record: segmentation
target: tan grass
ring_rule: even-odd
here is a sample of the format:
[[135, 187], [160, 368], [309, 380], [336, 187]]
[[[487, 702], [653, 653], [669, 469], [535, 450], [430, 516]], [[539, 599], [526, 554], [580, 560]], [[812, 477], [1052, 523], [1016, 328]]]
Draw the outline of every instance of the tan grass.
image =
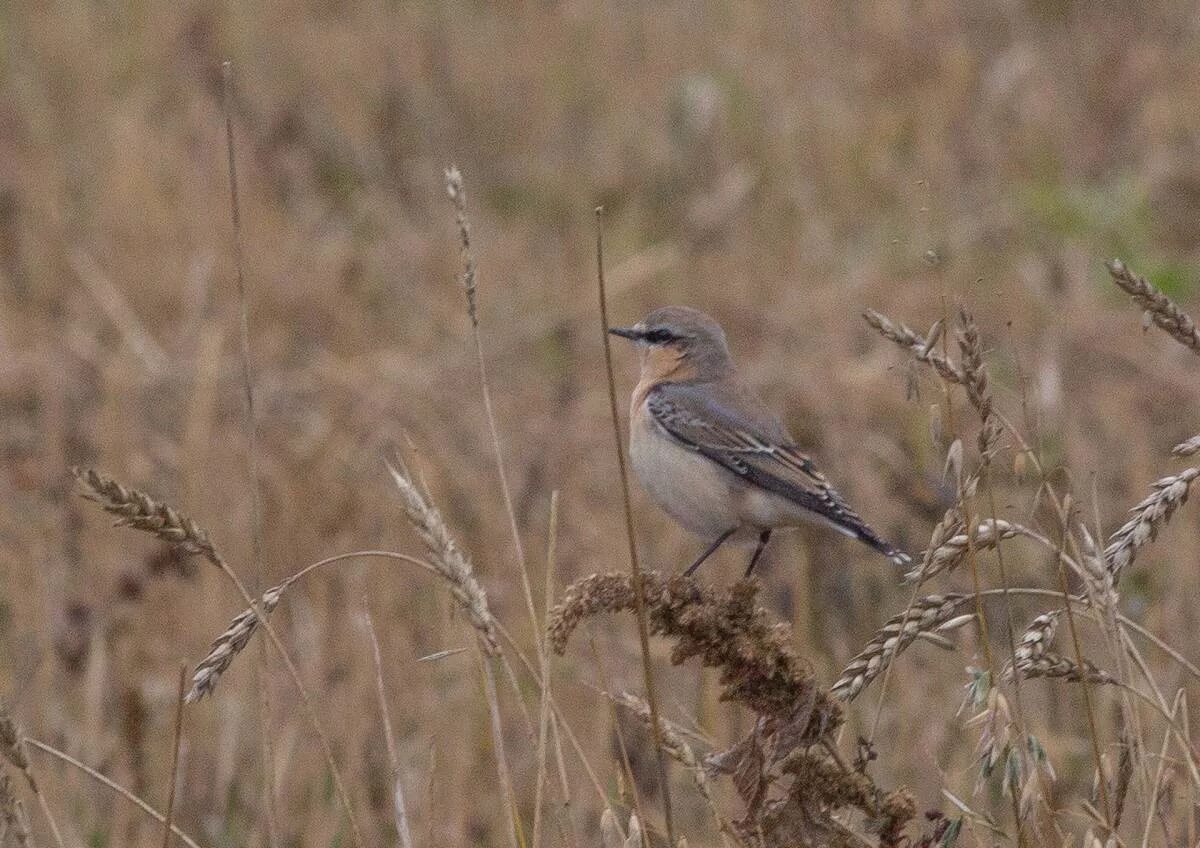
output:
[[1023, 678], [1058, 678], [1073, 682], [1084, 682], [1096, 684], [1109, 684], [1117, 682], [1114, 677], [1087, 660], [1081, 665], [1075, 660], [1047, 651], [1035, 657], [1018, 660], [1017, 668]]
[[961, 609], [973, 600], [973, 596], [960, 593], [920, 597], [903, 612], [889, 619], [866, 646], [848, 664], [830, 690], [835, 697], [845, 701], [853, 700], [869, 683], [886, 670], [896, 657], [923, 634], [937, 633], [956, 628], [973, 620], [974, 615], [961, 615]]
[[1200, 331], [1193, 320], [1169, 298], [1144, 278], [1134, 273], [1120, 259], [1113, 259], [1105, 263], [1114, 283], [1129, 295], [1137, 305], [1145, 311], [1154, 324], [1195, 353], [1200, 354]]
[[659, 704], [649, 645], [649, 627], [645, 600], [646, 588], [645, 577], [639, 558], [630, 489], [619, 416], [612, 356], [604, 257], [603, 207], [597, 206], [595, 210], [596, 233], [595, 252], [600, 331], [608, 393], [609, 411], [620, 482], [627, 545], [633, 588], [633, 603], [641, 652], [643, 678], [651, 719], [651, 734], [654, 742], [659, 788], [662, 799], [666, 833], [670, 845], [676, 844], [668, 769], [661, 733]]
[[401, 503], [406, 515], [425, 545], [431, 557], [429, 561], [443, 578], [452, 595], [477, 633], [482, 646], [489, 656], [498, 656], [500, 651], [495, 620], [488, 604], [487, 594], [476, 578], [471, 561], [461, 550], [450, 533], [439, 510], [432, 504], [427, 495], [405, 471], [388, 464], [388, 469], [401, 499]]
[[[168, 826], [166, 817], [142, 798], [98, 771], [72, 756], [40, 740], [30, 738], [26, 740], [30, 746], [47, 754], [74, 768], [92, 780], [110, 790], [135, 806], [148, 816], [164, 826]], [[199, 844], [190, 836], [171, 823], [170, 831], [190, 848], [200, 848]]]
[[1200, 474], [1200, 468], [1190, 468], [1178, 474], [1166, 476], [1152, 484], [1152, 492], [1130, 510], [1132, 517], [1110, 537], [1104, 555], [1114, 583], [1118, 580], [1121, 574], [1135, 559], [1139, 550], [1146, 544], [1154, 540], [1162, 526], [1169, 521], [1176, 509], [1186, 503], [1192, 484]]
[[95, 502], [104, 510], [119, 517], [118, 526], [128, 526], [148, 533], [177, 546], [185, 552], [200, 554], [221, 571], [233, 584], [253, 613], [254, 626], [261, 624], [282, 659], [299, 694], [308, 720], [316, 735], [330, 770], [340, 802], [350, 824], [356, 845], [362, 846], [362, 837], [344, 780], [334, 758], [332, 747], [316, 713], [312, 698], [283, 642], [240, 578], [218, 553], [203, 529], [192, 519], [142, 492], [125, 487], [95, 470], [75, 468], [73, 472], [83, 489], [84, 496]]

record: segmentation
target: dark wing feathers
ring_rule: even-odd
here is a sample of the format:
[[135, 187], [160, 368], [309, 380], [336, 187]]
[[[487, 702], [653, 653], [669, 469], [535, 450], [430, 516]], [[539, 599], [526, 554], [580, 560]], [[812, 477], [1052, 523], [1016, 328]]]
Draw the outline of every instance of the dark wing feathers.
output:
[[646, 403], [652, 417], [672, 438], [752, 483], [789, 500], [831, 522], [838, 528], [897, 561], [907, 558], [878, 536], [829, 484], [807, 456], [791, 441], [781, 423], [749, 393], [733, 395], [731, 389], [714, 384], [663, 383], [649, 392]]

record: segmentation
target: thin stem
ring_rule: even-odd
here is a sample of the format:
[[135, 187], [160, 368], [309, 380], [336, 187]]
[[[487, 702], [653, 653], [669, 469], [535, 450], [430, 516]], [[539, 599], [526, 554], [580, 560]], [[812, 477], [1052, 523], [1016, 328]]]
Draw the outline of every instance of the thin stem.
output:
[[[453, 167], [446, 171], [447, 188], [455, 208], [464, 266], [463, 281], [475, 350], [482, 398], [503, 500], [518, 562], [524, 596], [533, 633], [537, 633], [539, 621], [534, 604], [526, 557], [519, 529], [504, 460], [501, 443], [493, 406], [477, 306], [477, 268], [471, 246], [469, 221], [466, 212], [466, 194], [461, 175], [457, 168]], [[535, 634], [535, 644], [540, 643]]]
[[546, 779], [546, 758], [551, 712], [550, 702], [551, 684], [550, 652], [548, 648], [549, 631], [548, 618], [552, 604], [554, 579], [556, 564], [559, 492], [555, 489], [551, 495], [546, 568], [544, 580], [545, 614], [547, 620], [541, 631], [539, 652], [542, 684], [540, 700], [537, 757], [537, 774], [536, 778], [532, 848], [540, 848], [543, 796]]
[[[880, 724], [894, 665], [894, 661], [885, 668], [880, 686], [880, 692], [867, 741], [873, 745]], [[950, 384], [941, 371], [937, 371], [947, 411], [948, 432], [953, 433], [955, 428], [954, 407]], [[904, 633], [916, 602], [920, 593], [921, 583], [918, 578], [914, 584], [900, 624], [900, 632]], [[943, 359], [949, 362], [948, 342], [944, 333], [941, 337]], [[949, 322], [944, 292], [942, 292], [941, 299], [944, 326]], [[969, 538], [971, 534], [971, 527], [968, 523], [966, 527]], [[940, 284], [945, 284], [939, 277]]]
[[490, 725], [497, 764], [498, 775], [505, 798], [510, 826], [509, 835], [514, 848], [525, 848], [524, 832], [514, 791], [508, 762], [503, 740], [503, 727], [499, 709], [498, 697], [492, 661], [480, 640], [477, 640], [479, 659], [481, 665], [485, 689], [485, 698], [489, 709]]
[[[1149, 808], [1147, 813], [1143, 832], [1142, 845], [1145, 848], [1149, 845], [1150, 834], [1156, 814], [1159, 793], [1158, 788], [1161, 783], [1166, 764], [1166, 757], [1171, 737], [1170, 728], [1164, 734], [1160, 752], [1158, 766], [1151, 786]], [[1173, 720], [1178, 711], [1181, 693], [1177, 696], [1171, 712], [1171, 719]]]
[[170, 848], [170, 844], [178, 780], [179, 759], [182, 736], [184, 697], [187, 690], [187, 674], [188, 668], [186, 664], [181, 664], [179, 675], [179, 679], [175, 715], [172, 754], [167, 803], [164, 825], [162, 848]]
[[[234, 260], [239, 310], [239, 334], [242, 384], [244, 399], [244, 435], [246, 442], [251, 502], [252, 576], [251, 586], [256, 596], [262, 589], [264, 546], [262, 528], [262, 510], [259, 486], [259, 468], [248, 298], [244, 272], [244, 256], [232, 113], [233, 77], [232, 63], [226, 60], [222, 65], [222, 105], [224, 116]], [[264, 778], [265, 809], [269, 844], [275, 846], [278, 841], [272, 745], [270, 726], [270, 689], [268, 681], [265, 645], [260, 643], [256, 650], [256, 662], [262, 766]]]
[[354, 814], [348, 791], [335, 759], [330, 741], [319, 720], [310, 694], [300, 675], [296, 666], [274, 627], [256, 599], [252, 597], [245, 585], [233, 570], [220, 556], [213, 552], [206, 557], [228, 577], [261, 624], [284, 663], [287, 671], [300, 696], [307, 717], [322, 748], [334, 782], [336, 790], [349, 822], [356, 845], [362, 848], [363, 844], [361, 832]]
[[[132, 803], [160, 824], [166, 824], [166, 817], [142, 799], [127, 789], [113, 781], [101, 773], [62, 751], [37, 739], [26, 737], [24, 741], [32, 747], [57, 758], [87, 775]], [[177, 836], [190, 848], [201, 848], [195, 840], [174, 825], [170, 825], [171, 831]]]
[[650, 712], [667, 837], [669, 846], [675, 848], [676, 844], [666, 758], [663, 743], [649, 644], [649, 630], [644, 600], [645, 584], [638, 556], [629, 483], [621, 434], [609, 335], [603, 256], [603, 208], [596, 206], [596, 263], [602, 339], [615, 447], [621, 484], [629, 555], [634, 586], [635, 607], [642, 658], [644, 682]]
[[362, 600], [364, 620], [371, 644], [376, 694], [392, 776], [393, 787], [393, 811], [395, 824], [402, 848], [413, 848], [412, 836], [408, 824], [407, 805], [405, 799], [398, 749], [393, 729], [384, 686], [382, 657], [379, 642], [370, 609], [369, 598], [364, 590]]
[[[1107, 782], [1104, 777], [1097, 725], [1091, 698], [1091, 687], [1085, 676], [1080, 682], [1089, 725], [1092, 751], [1099, 781], [1099, 788], [1106, 825], [1112, 822], [1111, 807], [1108, 794]], [[1076, 660], [1080, 668], [1084, 668], [1084, 661], [1069, 592], [1067, 573], [1061, 555], [1057, 559], [1060, 586]], [[1064, 547], [1069, 531], [1065, 518], [1061, 527], [1061, 537], [1060, 550]]]

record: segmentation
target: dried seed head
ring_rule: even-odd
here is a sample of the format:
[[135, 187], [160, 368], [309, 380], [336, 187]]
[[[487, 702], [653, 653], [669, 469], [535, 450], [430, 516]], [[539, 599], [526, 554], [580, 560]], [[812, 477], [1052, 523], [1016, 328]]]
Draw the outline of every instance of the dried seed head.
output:
[[201, 555], [214, 562], [218, 561], [218, 555], [207, 534], [196, 522], [186, 515], [140, 491], [126, 487], [96, 470], [74, 467], [72, 472], [80, 484], [85, 498], [99, 504], [101, 508], [117, 517], [116, 526], [129, 526], [151, 534], [188, 553]]
[[965, 378], [961, 370], [931, 344], [926, 344], [927, 339], [939, 340], [944, 330], [937, 322], [924, 339], [904, 324], [892, 321], [874, 310], [866, 310], [863, 315], [868, 324], [885, 338], [913, 353], [917, 360], [931, 365], [942, 378], [951, 383], [962, 384]]
[[1117, 258], [1105, 263], [1114, 283], [1128, 294], [1137, 305], [1143, 309], [1151, 321], [1193, 352], [1200, 354], [1200, 334], [1193, 320], [1170, 299], [1144, 278], [1133, 273]]
[[1189, 457], [1200, 451], [1200, 435], [1196, 435], [1174, 446], [1171, 452], [1175, 457]]
[[0, 703], [0, 752], [11, 764], [24, 773], [29, 774], [29, 762], [25, 752], [22, 738], [7, 705]]
[[1200, 468], [1190, 468], [1178, 474], [1165, 477], [1152, 484], [1153, 492], [1130, 510], [1132, 517], [1110, 537], [1103, 555], [1114, 584], [1118, 581], [1121, 572], [1133, 562], [1140, 548], [1155, 539], [1158, 531], [1171, 517], [1177, 508], [1186, 502], [1193, 482], [1200, 474]]
[[[1053, 643], [1056, 633], [1061, 610], [1055, 610], [1039, 615], [1032, 620], [1022, 635], [1015, 649], [1014, 655], [1017, 669], [1021, 669], [1024, 677], [1024, 670], [1030, 663], [1043, 657]], [[1014, 671], [1013, 664], [1011, 661], [1004, 670], [1005, 679], [1012, 679]]]
[[465, 612], [470, 623], [477, 631], [486, 651], [494, 657], [500, 653], [496, 624], [489, 607], [486, 593], [475, 577], [470, 559], [461, 551], [449, 531], [439, 511], [412, 479], [389, 464], [389, 470], [401, 497], [403, 507], [408, 518], [421, 537], [431, 555], [431, 563], [447, 583], [452, 595]]
[[965, 378], [963, 384], [969, 400], [980, 418], [980, 430], [978, 438], [978, 448], [982, 463], [988, 463], [998, 447], [1001, 429], [993, 414], [993, 400], [989, 385], [987, 371], [983, 358], [983, 346], [978, 327], [970, 313], [962, 310], [959, 317], [961, 329], [958, 334], [958, 342], [962, 357], [961, 369]]
[[1002, 519], [986, 519], [979, 524], [973, 540], [969, 540], [965, 532], [958, 532], [946, 537], [945, 528], [941, 524], [935, 531], [935, 538], [931, 540], [931, 546], [921, 558], [921, 564], [904, 575], [907, 583], [923, 583], [935, 575], [956, 569], [965, 559], [973, 542], [975, 551], [994, 549], [1001, 541], [1017, 535], [1018, 529], [1009, 522]]
[[460, 249], [463, 265], [462, 282], [467, 300], [468, 315], [473, 325], [478, 326], [477, 309], [477, 273], [475, 261], [471, 246], [471, 230], [466, 208], [467, 199], [465, 187], [461, 172], [457, 167], [453, 165], [444, 172], [447, 193], [454, 207], [460, 239]]
[[[185, 698], [186, 703], [195, 703], [214, 690], [220, 678], [230, 666], [234, 659], [246, 646], [259, 625], [259, 618], [252, 609], [246, 609], [234, 618], [227, 629], [213, 643], [209, 653], [198, 664], [193, 676], [193, 683]], [[287, 583], [267, 590], [258, 604], [267, 616], [276, 608], [287, 586]]]
[[[790, 629], [785, 625], [772, 625], [765, 611], [754, 604], [758, 583], [747, 579], [722, 589], [709, 587], [681, 574], [665, 580], [653, 571], [643, 574], [645, 606], [651, 633], [664, 635], [675, 642], [670, 661], [677, 665], [697, 656], [705, 666], [721, 668], [722, 698], [743, 703], [761, 716], [796, 722], [798, 707], [803, 707], [803, 716], [795, 736], [813, 741], [841, 722], [841, 707], [817, 687], [806, 664], [790, 645]], [[563, 600], [549, 615], [549, 643], [556, 652], [562, 654], [572, 633], [582, 620], [600, 613], [632, 611], [636, 601], [629, 573], [593, 574], [568, 587]]]
[[883, 672], [899, 654], [921, 634], [935, 632], [952, 622], [965, 623], [956, 611], [972, 597], [958, 592], [944, 595], [933, 595], [917, 599], [908, 610], [889, 619], [862, 651], [849, 663], [830, 690], [835, 698], [848, 701], [856, 697], [869, 683]]
[[1086, 659], [1081, 666], [1074, 660], [1050, 652], [1046, 652], [1027, 661], [1018, 661], [1017, 668], [1023, 678], [1056, 678], [1076, 682], [1084, 681], [1095, 684], [1113, 684], [1117, 682], [1115, 678]]

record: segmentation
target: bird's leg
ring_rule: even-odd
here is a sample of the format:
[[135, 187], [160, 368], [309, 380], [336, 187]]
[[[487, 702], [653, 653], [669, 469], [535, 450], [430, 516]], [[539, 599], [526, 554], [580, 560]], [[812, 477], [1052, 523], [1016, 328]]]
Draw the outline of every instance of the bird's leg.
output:
[[724, 532], [713, 542], [700, 555], [688, 568], [684, 573], [684, 576], [691, 576], [706, 559], [713, 553], [738, 529], [735, 527], [729, 529]]
[[768, 542], [772, 532], [769, 528], [761, 532], [759, 538], [757, 546], [746, 570], [745, 575], [746, 579], [750, 577]]

